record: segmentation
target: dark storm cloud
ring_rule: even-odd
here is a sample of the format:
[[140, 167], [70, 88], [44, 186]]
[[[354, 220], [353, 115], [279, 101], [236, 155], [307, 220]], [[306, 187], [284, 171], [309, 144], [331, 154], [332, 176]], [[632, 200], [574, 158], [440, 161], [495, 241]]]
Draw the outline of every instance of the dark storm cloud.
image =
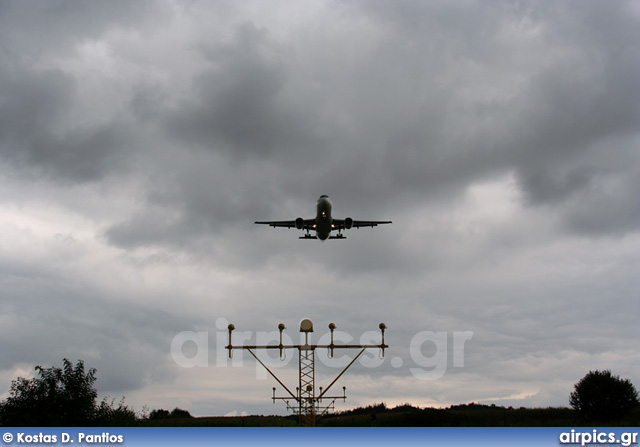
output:
[[3, 92], [0, 107], [0, 152], [5, 159], [13, 162], [20, 166], [34, 166], [46, 175], [73, 181], [85, 181], [98, 179], [118, 165], [125, 142], [125, 133], [120, 123], [112, 123], [66, 129], [60, 123], [69, 113], [76, 98], [73, 79], [56, 70], [46, 70], [34, 73], [21, 70], [13, 70], [5, 65], [0, 77], [0, 88]]
[[[590, 228], [605, 233], [638, 229], [637, 203], [621, 188], [607, 189], [611, 171], [627, 179], [623, 182], [630, 187], [636, 185], [638, 160], [634, 150], [629, 149], [630, 140], [637, 139], [640, 114], [637, 80], [640, 76], [640, 52], [635, 44], [640, 37], [636, 15], [628, 2], [613, 9], [599, 3], [566, 3], [559, 9], [533, 3], [514, 8], [512, 3], [493, 3], [487, 8], [479, 3], [466, 4], [464, 13], [455, 5], [436, 2], [401, 2], [392, 8], [387, 4], [360, 4], [361, 8], [383, 26], [393, 28], [395, 34], [385, 45], [400, 54], [409, 43], [415, 47], [414, 55], [440, 66], [435, 70], [426, 64], [417, 76], [432, 74], [432, 88], [445, 88], [442, 96], [430, 95], [428, 107], [410, 115], [400, 115], [405, 124], [391, 116], [388, 122], [395, 123], [383, 137], [389, 141], [385, 174], [394, 176], [387, 183], [403, 189], [423, 189], [431, 194], [443, 189], [459, 188], [497, 172], [513, 170], [518, 177], [527, 205], [553, 205], [561, 215], [566, 204], [592, 194], [628, 212], [612, 214], [610, 226], [591, 204], [580, 212], [588, 220], [601, 222]], [[481, 90], [485, 75], [508, 79], [511, 74], [521, 79], [514, 90], [508, 83], [503, 87], [512, 91], [504, 97], [488, 95], [488, 100], [469, 97], [460, 91], [468, 86], [455, 80], [463, 66], [486, 71], [476, 87]], [[522, 64], [521, 48], [510, 44], [504, 30], [538, 33], [524, 45], [531, 47], [529, 64]], [[573, 224], [576, 216], [570, 211], [565, 217], [572, 230], [585, 227]], [[437, 87], [438, 76], [452, 75], [449, 82]], [[409, 72], [401, 79], [416, 79]], [[494, 90], [500, 84], [490, 83]]]
[[[507, 3], [467, 5], [472, 11], [447, 3], [400, 2], [397, 6], [369, 3], [344, 8], [349, 15], [365, 11], [372, 24], [384, 30], [365, 39], [355, 34], [350, 47], [331, 49], [331, 56], [341, 52], [345, 57], [332, 59], [323, 51], [313, 55], [322, 66], [312, 70], [305, 49], [250, 21], [232, 27], [230, 35], [217, 42], [197, 43], [195, 55], [207, 62], [171, 107], [171, 93], [156, 85], [143, 87], [134, 94], [131, 104], [136, 115], [167, 130], [175, 156], [162, 158], [156, 183], [170, 182], [169, 194], [151, 190], [146, 198], [149, 205], [106, 231], [108, 241], [121, 246], [190, 244], [224, 228], [261, 218], [289, 218], [266, 208], [277, 203], [260, 200], [269, 193], [296, 197], [302, 216], [304, 204], [325, 192], [341, 198], [344, 209], [358, 214], [363, 197], [377, 196], [379, 210], [387, 215], [400, 213], [408, 204], [455, 199], [472, 183], [514, 171], [526, 206], [545, 206], [562, 218], [567, 230], [593, 234], [625, 233], [638, 227], [638, 204], [630, 192], [638, 179], [632, 142], [611, 151], [610, 145], [634, 138], [637, 106], [631, 87], [638, 74], [638, 52], [630, 44], [636, 28], [623, 9], [598, 13], [599, 5], [560, 12], [535, 4], [516, 7]], [[178, 154], [193, 147], [212, 152], [212, 157]], [[169, 162], [176, 176], [168, 181], [159, 176]], [[619, 24], [610, 39], [602, 20]], [[594, 204], [607, 202], [611, 213], [604, 215]], [[569, 33], [561, 27], [569, 22]]]
[[638, 157], [636, 149], [640, 114], [640, 97], [637, 93], [637, 80], [640, 73], [640, 52], [634, 43], [640, 38], [636, 15], [629, 12], [630, 3], [623, 3], [620, 8], [609, 9], [597, 2], [585, 7], [581, 4], [558, 15], [545, 10], [550, 43], [565, 53], [560, 61], [532, 78], [522, 104], [526, 104], [521, 110], [522, 123], [513, 125], [526, 138], [512, 142], [520, 148], [513, 150], [519, 154], [515, 165], [529, 205], [552, 205], [567, 212], [566, 221], [571, 229], [594, 234], [623, 233], [638, 229], [640, 209], [636, 199], [629, 192], [638, 188]]
[[180, 104], [178, 109], [172, 112], [167, 119], [168, 131], [182, 143], [192, 144], [212, 150], [223, 151], [241, 159], [255, 155], [266, 157], [296, 156], [296, 152], [306, 152], [317, 145], [314, 136], [311, 107], [286, 96], [285, 88], [292, 74], [287, 72], [284, 50], [272, 42], [267, 31], [249, 23], [237, 26], [229, 42], [201, 47], [202, 54], [209, 62], [211, 67], [194, 78], [191, 97]]
[[[142, 2], [134, 7], [125, 3], [99, 3], [96, 8], [65, 1], [23, 3], [25, 2], [0, 2], [3, 11], [0, 21], [0, 110], [0, 152], [5, 160], [13, 163], [18, 168], [35, 169], [34, 173], [58, 180], [80, 182], [98, 180], [117, 167], [121, 169], [126, 141], [130, 136], [125, 123], [114, 118], [99, 122], [69, 123], [70, 117], [77, 112], [77, 104], [81, 98], [78, 92], [78, 79], [58, 68], [48, 68], [47, 57], [53, 54], [61, 55], [73, 51], [74, 46], [88, 39], [98, 37], [101, 32], [117, 23], [121, 26], [131, 20], [133, 10], [143, 10]], [[98, 101], [94, 101], [90, 113], [100, 111], [104, 106]], [[46, 35], [50, 48], [46, 47], [38, 36]]]

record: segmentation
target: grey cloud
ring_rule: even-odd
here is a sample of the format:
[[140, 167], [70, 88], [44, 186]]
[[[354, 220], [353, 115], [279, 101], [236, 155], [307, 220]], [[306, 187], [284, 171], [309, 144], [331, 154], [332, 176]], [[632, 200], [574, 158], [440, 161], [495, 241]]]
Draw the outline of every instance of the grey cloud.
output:
[[[502, 22], [516, 21], [525, 13], [533, 28], [540, 23], [544, 34], [555, 19], [533, 5], [526, 12], [509, 8], [506, 20], [483, 10], [481, 23], [456, 35], [454, 41], [441, 40], [445, 51], [432, 45], [428, 27], [402, 26], [407, 21], [429, 21], [432, 13], [454, 22], [466, 20], [455, 6], [411, 5], [418, 11], [405, 11], [406, 3], [389, 16], [375, 18], [384, 23], [395, 19], [394, 28], [403, 31], [375, 43], [375, 56], [362, 65], [349, 61], [349, 67], [326, 67], [334, 70], [332, 77], [316, 74], [334, 96], [330, 103], [322, 96], [311, 106], [295, 100], [293, 86], [310, 85], [307, 72], [296, 70], [303, 56], [278, 40], [265, 29], [249, 23], [235, 27], [231, 40], [199, 47], [210, 67], [196, 76], [187, 97], [159, 118], [179, 147], [194, 144], [219, 154], [181, 167], [181, 180], [155, 211], [141, 209], [138, 215], [111, 228], [107, 233], [110, 241], [123, 246], [187, 243], [224, 227], [241, 225], [267, 214], [264, 191], [252, 175], [270, 185], [271, 192], [284, 191], [302, 204], [327, 191], [344, 199], [344, 212], [359, 212], [358, 203], [363, 197], [377, 196], [379, 213], [396, 214], [408, 205], [454, 198], [472, 183], [511, 171], [515, 172], [527, 206], [552, 206], [571, 229], [588, 228], [591, 235], [633, 231], [636, 208], [625, 194], [605, 195], [614, 209], [630, 211], [605, 217], [594, 207], [573, 207], [576, 202], [592, 203], [610, 168], [634, 163], [629, 151], [616, 151], [609, 161], [598, 154], [619, 136], [633, 132], [634, 105], [630, 99], [619, 100], [629, 83], [615, 85], [610, 78], [633, 68], [633, 64], [614, 57], [610, 67], [589, 54], [607, 55], [604, 41], [587, 50], [579, 42], [585, 30], [578, 26], [569, 37], [552, 28], [547, 38], [552, 49], [567, 53], [567, 58], [541, 60], [539, 66], [511, 67], [508, 61], [518, 50], [496, 34]], [[489, 75], [523, 78], [511, 94], [499, 99], [477, 99], [461, 93], [473, 79], [448, 79], [450, 73], [457, 73], [468, 63], [484, 66]], [[165, 102], [161, 90], [142, 90], [135, 103], [141, 113], [152, 113]], [[334, 116], [348, 116], [349, 126], [336, 120], [316, 120], [330, 106]], [[228, 153], [237, 161], [222, 169], [215, 166]], [[536, 51], [544, 51], [543, 43], [533, 43]], [[223, 172], [228, 169], [237, 174], [231, 179]], [[233, 194], [215, 193], [227, 189], [238, 191]], [[259, 173], [266, 170], [272, 174], [271, 180]], [[489, 47], [479, 53], [475, 45]], [[489, 86], [498, 89], [497, 80]]]
[[[93, 4], [83, 4], [72, 0], [34, 1], [27, 4], [17, 0], [3, 0], [0, 4], [0, 39], [4, 50], [10, 49], [14, 56], [21, 56], [28, 60], [38, 60], [45, 54], [63, 52], [71, 45], [77, 44], [84, 39], [98, 38], [105, 31], [113, 27], [140, 26], [145, 17], [152, 15], [153, 10], [149, 8], [150, 2], [143, 0], [134, 3], [118, 0]], [[44, 42], [42, 36], [47, 36]]]
[[[402, 189], [424, 190], [431, 194], [459, 190], [472, 182], [497, 173], [512, 170], [518, 175], [527, 203], [534, 206], [544, 204], [556, 206], [558, 213], [564, 213], [563, 206], [577, 194], [588, 195], [599, 178], [607, 175], [611, 165], [625, 164], [629, 170], [638, 162], [630, 151], [611, 151], [608, 146], [637, 133], [637, 122], [640, 115], [634, 80], [640, 75], [640, 54], [632, 43], [638, 36], [635, 15], [626, 11], [630, 7], [627, 3], [612, 11], [597, 4], [565, 10], [558, 16], [556, 9], [537, 4], [529, 4], [520, 9], [506, 3], [491, 4], [492, 15], [478, 4], [469, 5], [478, 14], [461, 14], [455, 4], [402, 2], [392, 8], [383, 4], [360, 4], [361, 8], [383, 26], [391, 26], [396, 33], [391, 41], [385, 42], [386, 47], [397, 49], [400, 55], [409, 41], [417, 49], [413, 55], [441, 65], [437, 71], [425, 64], [419, 74], [435, 73], [431, 82], [435, 90], [440, 75], [459, 72], [456, 67], [486, 68], [497, 79], [521, 78], [515, 90], [507, 82], [504, 87], [513, 91], [504, 98], [481, 100], [459, 94], [468, 80], [458, 83], [455, 78], [444, 84], [442, 95], [430, 95], [428, 107], [387, 120], [389, 146], [384, 159], [385, 184]], [[538, 38], [530, 40], [532, 62], [523, 66], [518, 50], [499, 34], [508, 23], [519, 24], [522, 29], [540, 30]], [[450, 33], [437, 23], [464, 21], [473, 16], [473, 22], [461, 32]], [[435, 30], [442, 30], [439, 51], [434, 51], [432, 37], [440, 35]], [[600, 225], [601, 232], [617, 232], [619, 227]], [[599, 156], [600, 152], [609, 152], [611, 159], [607, 160]], [[401, 79], [415, 79], [415, 74], [408, 72]], [[434, 53], [443, 59], [432, 61], [427, 58]], [[618, 202], [626, 195], [609, 198]], [[618, 206], [626, 209], [631, 204], [627, 202]], [[535, 58], [549, 49], [537, 63]], [[404, 102], [411, 107], [413, 99]], [[426, 51], [419, 56], [419, 47]], [[416, 66], [409, 61], [405, 66]]]
[[[60, 276], [41, 281], [41, 285], [20, 291], [13, 287], [4, 289], [3, 304], [0, 309], [4, 322], [2, 326], [3, 352], [0, 369], [11, 369], [17, 364], [59, 365], [62, 357], [84, 360], [87, 367], [97, 367], [99, 374], [98, 389], [102, 392], [123, 392], [141, 388], [151, 380], [168, 380], [174, 373], [172, 364], [167, 358], [172, 336], [181, 331], [193, 328], [193, 320], [188, 321], [174, 314], [141, 306], [134, 302], [114, 301], [110, 298], [101, 296], [99, 290], [88, 288], [81, 290], [60, 284]], [[159, 358], [166, 359], [160, 363]], [[6, 277], [2, 281], [7, 284]]]
[[[588, 189], [575, 196], [572, 201], [566, 204], [567, 217], [566, 222], [569, 228], [588, 235], [622, 235], [637, 232], [640, 219], [640, 204], [636, 192], [640, 187], [640, 172], [637, 168], [628, 170], [625, 175], [619, 174], [614, 178], [610, 175], [603, 175]], [[636, 167], [640, 163], [636, 158]], [[633, 163], [634, 157], [629, 159]]]
[[0, 88], [3, 92], [3, 100], [0, 106], [0, 152], [4, 159], [27, 169], [33, 167], [51, 178], [73, 181], [87, 181], [99, 179], [114, 168], [120, 166], [125, 142], [126, 128], [122, 123], [113, 122], [66, 129], [65, 119], [69, 114], [77, 97], [74, 80], [58, 70], [26, 71], [23, 66], [6, 63], [0, 66]]
[[[162, 246], [185, 250], [193, 250], [221, 243], [227, 233], [236, 229], [251, 230], [254, 221], [267, 214], [270, 210], [268, 205], [276, 202], [277, 196], [268, 183], [272, 170], [253, 164], [237, 164], [199, 151], [179, 150], [169, 156], [173, 161], [169, 176], [164, 163], [152, 168], [148, 187], [140, 193], [142, 202], [130, 215], [124, 215], [115, 223], [105, 228], [104, 235], [111, 244], [122, 247]], [[235, 172], [234, 176], [227, 175], [231, 171]]]
[[[567, 74], [553, 76], [546, 72], [544, 79], [537, 79], [525, 98], [529, 108], [522, 116], [527, 119], [518, 125], [529, 137], [512, 143], [520, 148], [514, 151], [517, 158], [515, 167], [528, 204], [535, 206], [548, 205], [556, 207], [573, 229], [587, 230], [592, 234], [618, 233], [636, 229], [639, 215], [637, 203], [627, 193], [637, 182], [637, 156], [630, 147], [637, 131], [636, 121], [640, 115], [631, 84], [612, 81], [612, 74], [623, 72], [640, 74], [640, 64], [634, 68], [625, 63], [624, 69], [612, 61], [612, 65], [598, 66], [576, 76], [568, 76], [573, 70], [568, 67], [564, 70]], [[576, 222], [575, 203], [579, 201], [583, 203], [578, 220], [600, 222], [596, 225], [583, 225]], [[611, 172], [624, 179], [625, 187], [611, 186]], [[596, 202], [606, 203], [612, 213], [606, 213], [604, 207], [594, 206]]]
[[202, 48], [202, 52], [212, 67], [194, 78], [192, 97], [187, 99], [167, 117], [167, 129], [179, 141], [197, 145], [208, 149], [227, 152], [239, 158], [256, 155], [263, 157], [284, 155], [295, 157], [297, 152], [308, 152], [309, 145], [316, 146], [313, 129], [308, 106], [290, 102], [284, 92], [288, 74], [283, 51], [273, 44], [266, 30], [258, 28], [250, 22], [237, 27], [231, 41], [217, 46]]
[[[51, 178], [55, 181], [82, 182], [98, 180], [124, 165], [126, 146], [131, 146], [131, 135], [124, 121], [113, 116], [101, 122], [70, 123], [70, 116], [79, 111], [78, 81], [59, 62], [73, 58], [75, 49], [84, 42], [101, 39], [104, 33], [115, 28], [124, 29], [128, 26], [140, 26], [142, 19], [152, 11], [144, 1], [134, 3], [115, 1], [91, 5], [79, 4], [73, 1], [60, 0], [51, 2], [38, 1], [27, 4], [17, 1], [3, 1], [0, 6], [3, 12], [0, 16], [0, 88], [3, 92], [0, 104], [0, 153], [5, 160], [28, 172], [34, 169], [33, 174]], [[98, 101], [94, 101], [88, 115], [95, 115], [94, 111], [108, 109]]]

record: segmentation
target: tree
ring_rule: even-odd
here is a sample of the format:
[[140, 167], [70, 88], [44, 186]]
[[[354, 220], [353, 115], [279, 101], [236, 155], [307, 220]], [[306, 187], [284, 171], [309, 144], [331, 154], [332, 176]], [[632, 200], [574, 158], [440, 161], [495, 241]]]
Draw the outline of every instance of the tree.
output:
[[91, 368], [86, 372], [83, 360], [78, 360], [75, 367], [66, 357], [63, 361], [63, 368], [35, 366], [37, 377], [32, 379], [18, 378], [12, 382], [8, 398], [0, 404], [0, 425], [9, 426], [83, 426], [94, 425], [127, 426], [134, 425], [139, 418], [134, 410], [124, 404], [124, 396], [116, 407], [113, 401], [109, 403], [106, 398], [98, 405], [96, 400], [98, 394], [94, 387], [96, 379], [96, 368]]
[[85, 372], [83, 360], [78, 361], [75, 368], [66, 357], [63, 361], [63, 368], [35, 366], [38, 377], [31, 379], [19, 378], [13, 381], [9, 392], [10, 396], [0, 405], [0, 420], [3, 425], [24, 426], [50, 426], [71, 425], [75, 426], [88, 425], [95, 419], [95, 401], [97, 397], [97, 393], [93, 386], [96, 379], [96, 370], [92, 368]]
[[601, 371], [597, 370], [588, 372], [574, 387], [574, 391], [570, 395], [570, 405], [581, 414], [586, 421], [603, 421], [619, 419], [627, 415], [639, 404], [638, 393], [632, 383], [627, 379], [622, 379], [618, 376], [614, 376], [609, 370]]

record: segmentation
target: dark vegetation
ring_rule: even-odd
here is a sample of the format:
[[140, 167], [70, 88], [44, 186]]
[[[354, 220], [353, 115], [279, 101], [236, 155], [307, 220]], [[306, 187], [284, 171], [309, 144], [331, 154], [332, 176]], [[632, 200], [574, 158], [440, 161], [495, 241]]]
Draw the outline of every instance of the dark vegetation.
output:
[[[610, 371], [596, 371], [589, 373], [576, 384], [570, 396], [571, 408], [517, 408], [472, 403], [442, 408], [420, 408], [407, 404], [389, 408], [383, 403], [330, 414], [318, 419], [317, 425], [330, 427], [347, 426], [485, 426], [640, 426], [640, 406], [637, 392], [631, 382], [612, 375]], [[69, 360], [63, 359], [63, 368], [36, 366], [37, 377], [30, 379], [18, 378], [12, 382], [8, 398], [0, 404], [0, 425], [5, 426], [220, 426], [228, 427], [243, 426], [298, 426], [297, 416], [192, 417], [188, 411], [178, 408], [171, 411], [160, 409], [138, 413], [124, 403], [123, 397], [116, 406], [115, 400], [103, 399], [99, 404], [95, 388], [96, 370], [92, 368], [86, 371], [81, 359], [75, 366]]]
[[[317, 420], [317, 426], [332, 427], [364, 427], [373, 425], [390, 427], [461, 427], [470, 426], [479, 427], [574, 426], [593, 426], [594, 424], [583, 419], [578, 412], [570, 408], [517, 408], [471, 403], [439, 409], [435, 408], [420, 408], [407, 404], [390, 408], [382, 403], [327, 415]], [[254, 416], [236, 417], [200, 417], [187, 419], [147, 420], [144, 425], [154, 426], [227, 427], [255, 427], [268, 426], [273, 427], [298, 426], [297, 416]], [[605, 426], [638, 426], [640, 422], [640, 409], [636, 409], [625, 417], [614, 421], [598, 421], [596, 425]]]
[[639, 405], [638, 392], [630, 381], [613, 375], [609, 370], [601, 371], [597, 370], [588, 372], [574, 387], [574, 391], [570, 395], [570, 404], [582, 417], [586, 421], [614, 421], [626, 417]]
[[93, 367], [86, 372], [82, 359], [75, 366], [67, 359], [63, 359], [63, 368], [35, 366], [37, 377], [32, 379], [18, 378], [12, 382], [8, 398], [0, 404], [0, 426], [122, 426], [135, 424], [138, 415], [124, 403], [124, 397], [117, 406], [106, 398], [97, 404], [97, 392], [94, 388], [96, 377], [96, 371]]
[[[318, 421], [318, 425], [327, 426], [371, 426], [369, 425], [404, 427], [427, 427], [431, 426], [448, 427], [479, 426], [496, 427], [553, 426], [580, 426], [589, 425], [575, 410], [568, 408], [517, 408], [478, 404], [474, 403], [453, 406], [446, 408], [419, 408], [406, 404], [392, 408], [387, 408], [384, 403], [338, 413], [326, 417]], [[634, 426], [640, 422], [640, 409], [636, 409], [635, 413], [629, 415], [625, 418], [614, 421], [609, 421], [609, 425]]]
[[186, 410], [181, 409], [176, 407], [170, 412], [167, 410], [162, 409], [152, 410], [149, 414], [148, 419], [151, 421], [175, 419], [185, 419], [192, 418], [191, 414]]

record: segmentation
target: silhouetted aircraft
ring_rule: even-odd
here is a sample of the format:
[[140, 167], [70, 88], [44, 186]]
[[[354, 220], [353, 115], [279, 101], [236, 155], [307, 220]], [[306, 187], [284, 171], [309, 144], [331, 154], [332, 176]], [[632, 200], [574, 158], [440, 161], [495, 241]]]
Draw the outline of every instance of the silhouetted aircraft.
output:
[[[342, 219], [336, 219], [331, 216], [332, 206], [332, 202], [328, 195], [321, 195], [317, 202], [317, 214], [315, 218], [309, 219], [304, 219], [300, 217], [294, 220], [284, 221], [258, 221], [254, 224], [265, 224], [274, 227], [279, 227], [294, 228], [301, 230], [306, 230], [306, 234], [299, 239], [319, 239], [323, 241], [327, 239], [346, 239], [341, 230], [364, 227], [374, 227], [381, 224], [389, 224], [393, 222], [389, 221], [371, 221], [355, 220], [349, 217]], [[334, 236], [329, 235], [334, 229], [339, 233]], [[317, 234], [314, 236], [310, 234], [312, 230]]]

